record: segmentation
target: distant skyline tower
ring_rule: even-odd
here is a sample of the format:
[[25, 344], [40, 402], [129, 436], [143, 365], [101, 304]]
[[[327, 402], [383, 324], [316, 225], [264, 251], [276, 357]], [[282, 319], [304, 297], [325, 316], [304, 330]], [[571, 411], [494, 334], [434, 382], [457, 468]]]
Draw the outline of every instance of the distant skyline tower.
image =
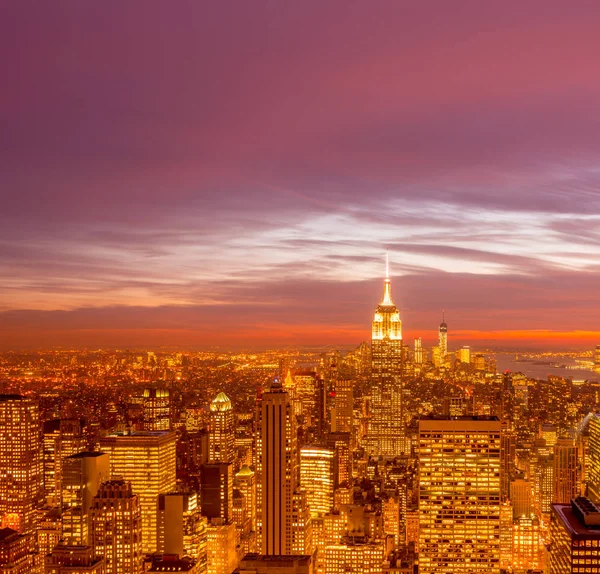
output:
[[11, 528], [23, 534], [35, 533], [35, 512], [43, 497], [42, 452], [40, 436], [38, 403], [21, 395], [0, 395], [0, 528]]
[[419, 337], [414, 339], [414, 362], [417, 364], [422, 364], [423, 362], [423, 352], [422, 341], [421, 337]]
[[372, 381], [372, 402], [370, 426], [366, 442], [368, 454], [386, 456], [399, 456], [405, 451], [403, 411], [402, 396], [402, 324], [399, 311], [392, 300], [388, 253], [386, 251], [386, 269], [383, 297], [375, 312], [372, 327], [371, 354]]
[[231, 402], [228, 396], [224, 392], [220, 392], [210, 404], [210, 415], [211, 425], [209, 439], [209, 462], [235, 462], [235, 419]]
[[441, 362], [444, 363], [446, 357], [448, 353], [448, 348], [447, 344], [448, 338], [448, 327], [445, 321], [445, 312], [443, 309], [442, 317], [442, 321], [439, 327], [439, 345]]

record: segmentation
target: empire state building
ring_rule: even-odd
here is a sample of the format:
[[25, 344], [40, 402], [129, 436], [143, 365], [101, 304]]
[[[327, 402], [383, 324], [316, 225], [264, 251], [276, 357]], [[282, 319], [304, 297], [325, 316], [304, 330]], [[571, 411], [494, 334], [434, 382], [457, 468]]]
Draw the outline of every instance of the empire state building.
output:
[[386, 272], [383, 297], [375, 312], [372, 327], [371, 354], [372, 360], [372, 386], [371, 419], [366, 444], [368, 454], [375, 456], [395, 457], [405, 452], [405, 433], [403, 416], [402, 383], [403, 354], [402, 349], [402, 324], [399, 311], [392, 300], [388, 261], [386, 255]]

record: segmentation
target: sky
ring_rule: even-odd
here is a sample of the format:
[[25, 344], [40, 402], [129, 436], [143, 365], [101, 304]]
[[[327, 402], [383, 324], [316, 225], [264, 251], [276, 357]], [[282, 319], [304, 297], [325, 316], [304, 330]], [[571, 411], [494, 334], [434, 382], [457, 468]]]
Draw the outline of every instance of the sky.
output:
[[373, 310], [382, 296], [385, 250], [389, 249], [393, 296], [402, 316], [406, 342], [419, 335], [431, 344], [445, 308], [450, 344], [591, 348], [600, 342], [600, 73], [600, 4], [596, 1], [434, 1], [268, 0], [87, 2], [11, 0], [0, 7], [0, 348], [177, 346], [199, 348], [260, 348], [289, 345], [353, 345], [369, 338]]

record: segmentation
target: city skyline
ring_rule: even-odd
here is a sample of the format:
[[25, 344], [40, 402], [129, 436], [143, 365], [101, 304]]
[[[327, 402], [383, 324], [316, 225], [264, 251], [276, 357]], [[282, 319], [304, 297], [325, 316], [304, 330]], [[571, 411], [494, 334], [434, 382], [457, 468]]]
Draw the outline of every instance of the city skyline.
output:
[[451, 343], [592, 348], [600, 338], [596, 272], [600, 269], [598, 225], [600, 221], [597, 55], [600, 45], [596, 30], [600, 7], [594, 3], [535, 2], [500, 6], [465, 1], [458, 7], [435, 1], [417, 6], [385, 1], [380, 8], [331, 0], [324, 3], [189, 3], [130, 2], [120, 7], [36, 5], [34, 18], [26, 2], [2, 6], [0, 43], [6, 77], [0, 110], [2, 126], [0, 242], [0, 348], [154, 346], [264, 348], [278, 344], [356, 345], [367, 338], [372, 301], [380, 286], [382, 250], [389, 246], [395, 294], [408, 337], [434, 341], [442, 310], [446, 309]]

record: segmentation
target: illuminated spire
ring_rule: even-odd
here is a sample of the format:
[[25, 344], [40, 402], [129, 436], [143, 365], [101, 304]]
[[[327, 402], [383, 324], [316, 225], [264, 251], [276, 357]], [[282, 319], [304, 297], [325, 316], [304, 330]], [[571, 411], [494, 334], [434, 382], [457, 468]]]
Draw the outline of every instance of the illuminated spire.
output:
[[389, 252], [386, 248], [386, 269], [384, 285], [384, 294], [383, 299], [381, 303], [382, 306], [394, 306], [391, 296], [391, 281], [389, 275]]

